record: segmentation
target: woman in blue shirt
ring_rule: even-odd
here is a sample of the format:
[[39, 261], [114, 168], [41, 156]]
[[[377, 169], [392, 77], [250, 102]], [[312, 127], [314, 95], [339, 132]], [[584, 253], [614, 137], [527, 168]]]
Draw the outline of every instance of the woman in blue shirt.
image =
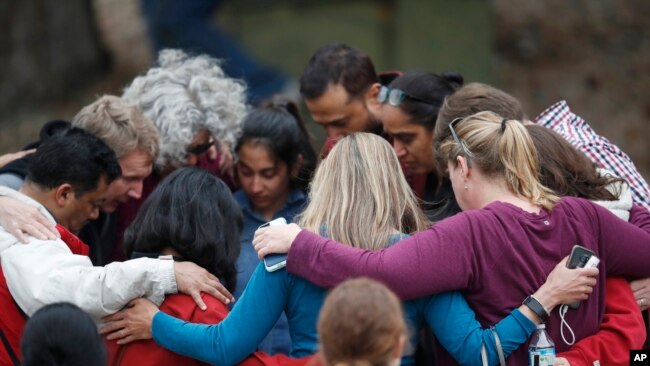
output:
[[[309, 138], [297, 107], [294, 103], [276, 100], [251, 111], [244, 119], [242, 133], [238, 140], [235, 150], [238, 156], [236, 165], [238, 178], [241, 188], [233, 195], [242, 209], [244, 220], [241, 236], [241, 251], [236, 263], [237, 269], [237, 285], [233, 294], [236, 299], [240, 298], [259, 262], [252, 241], [255, 230], [264, 223], [283, 216], [289, 223], [303, 209], [306, 201], [305, 190], [315, 166], [316, 155], [309, 142]], [[271, 354], [281, 353], [288, 354], [291, 344], [286, 316], [282, 314], [269, 334], [259, 345], [259, 349]]]

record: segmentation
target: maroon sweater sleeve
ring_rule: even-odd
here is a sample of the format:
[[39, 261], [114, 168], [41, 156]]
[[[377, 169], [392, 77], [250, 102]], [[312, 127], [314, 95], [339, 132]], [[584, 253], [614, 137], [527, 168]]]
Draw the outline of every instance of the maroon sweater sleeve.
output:
[[629, 222], [634, 225], [642, 229], [647, 232], [650, 232], [650, 212], [644, 208], [638, 205], [634, 205], [630, 211]]
[[630, 223], [623, 221], [604, 208], [591, 203], [598, 226], [601, 250], [606, 254], [607, 277], [622, 276], [636, 278], [645, 278], [650, 276], [650, 267], [647, 260], [640, 260], [640, 258], [650, 258], [650, 226], [648, 215], [644, 213], [636, 206], [631, 212]]
[[292, 245], [287, 262], [288, 271], [306, 279], [321, 287], [333, 287], [350, 277], [366, 276], [384, 283], [403, 299], [412, 299], [439, 292], [466, 288], [471, 280], [476, 269], [472, 244], [468, 236], [463, 235], [464, 231], [456, 230], [457, 234], [453, 238], [448, 234], [454, 232], [454, 228], [467, 224], [466, 219], [459, 214], [436, 225], [425, 231], [416, 234], [386, 249], [374, 251], [353, 248], [321, 237], [311, 232], [304, 230], [297, 236]]

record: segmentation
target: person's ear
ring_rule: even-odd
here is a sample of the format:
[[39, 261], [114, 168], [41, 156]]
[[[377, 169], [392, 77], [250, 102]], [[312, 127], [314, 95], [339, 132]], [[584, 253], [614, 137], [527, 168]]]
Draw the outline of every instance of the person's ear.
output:
[[299, 154], [296, 159], [296, 160], [293, 165], [291, 170], [290, 175], [293, 178], [297, 177], [301, 170], [304, 162], [303, 154]]
[[463, 156], [460, 155], [456, 157], [456, 163], [458, 168], [459, 166], [460, 170], [461, 178], [465, 179], [469, 178], [470, 174], [470, 170], [467, 164], [467, 159]]
[[382, 85], [379, 83], [374, 83], [368, 90], [365, 95], [366, 101], [365, 100], [367, 107], [377, 113], [381, 110], [381, 103], [379, 103], [378, 98]]
[[404, 350], [406, 339], [407, 338], [403, 335], [399, 337], [397, 346], [396, 347], [394, 355], [395, 358], [401, 358]]
[[65, 183], [58, 186], [55, 190], [55, 202], [58, 207], [64, 207], [75, 198], [75, 194], [74, 189], [69, 183]]

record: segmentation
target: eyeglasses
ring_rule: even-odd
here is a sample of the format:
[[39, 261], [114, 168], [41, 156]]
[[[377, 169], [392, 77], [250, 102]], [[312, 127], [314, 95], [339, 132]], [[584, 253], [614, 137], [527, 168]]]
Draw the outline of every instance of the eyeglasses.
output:
[[453, 137], [456, 142], [460, 147], [466, 159], [468, 168], [471, 168], [471, 163], [469, 150], [464, 142], [460, 140], [458, 136], [455, 131], [455, 127], [453, 127], [465, 119], [465, 117], [459, 117], [452, 120], [453, 121], [449, 124], [449, 128]]
[[197, 155], [197, 156], [202, 154], [209, 150], [215, 143], [215, 140], [211, 137], [208, 142], [198, 145], [192, 146], [194, 147], [189, 147], [186, 149], [186, 153], [189, 154]]
[[412, 100], [430, 105], [434, 105], [433, 103], [410, 95], [398, 89], [391, 89], [382, 85], [378, 97], [378, 102], [383, 104], [383, 103], [387, 102], [391, 105], [397, 107], [407, 98]]

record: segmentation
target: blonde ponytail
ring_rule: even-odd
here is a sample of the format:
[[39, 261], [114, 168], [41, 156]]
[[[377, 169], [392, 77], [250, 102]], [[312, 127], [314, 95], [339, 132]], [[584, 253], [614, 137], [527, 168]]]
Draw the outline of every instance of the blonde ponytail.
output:
[[[470, 116], [455, 124], [455, 132], [467, 147], [472, 163], [479, 167], [482, 173], [489, 177], [503, 177], [510, 191], [525, 198], [529, 199], [531, 203], [539, 205], [550, 211], [559, 200], [558, 196], [550, 189], [543, 185], [538, 179], [539, 160], [535, 146], [525, 126], [520, 121], [504, 119], [492, 112], [481, 112]], [[456, 156], [463, 154], [461, 148], [452, 138], [447, 138], [440, 147], [440, 153], [446, 160], [455, 161]]]
[[509, 187], [512, 191], [530, 199], [533, 202], [543, 207], [547, 210], [551, 210], [559, 199], [552, 190], [544, 186], [539, 180], [539, 159], [533, 141], [523, 123], [513, 120], [509, 121], [504, 119], [502, 121], [501, 133], [502, 135], [498, 142], [498, 154], [501, 158], [504, 168], [506, 181]]

